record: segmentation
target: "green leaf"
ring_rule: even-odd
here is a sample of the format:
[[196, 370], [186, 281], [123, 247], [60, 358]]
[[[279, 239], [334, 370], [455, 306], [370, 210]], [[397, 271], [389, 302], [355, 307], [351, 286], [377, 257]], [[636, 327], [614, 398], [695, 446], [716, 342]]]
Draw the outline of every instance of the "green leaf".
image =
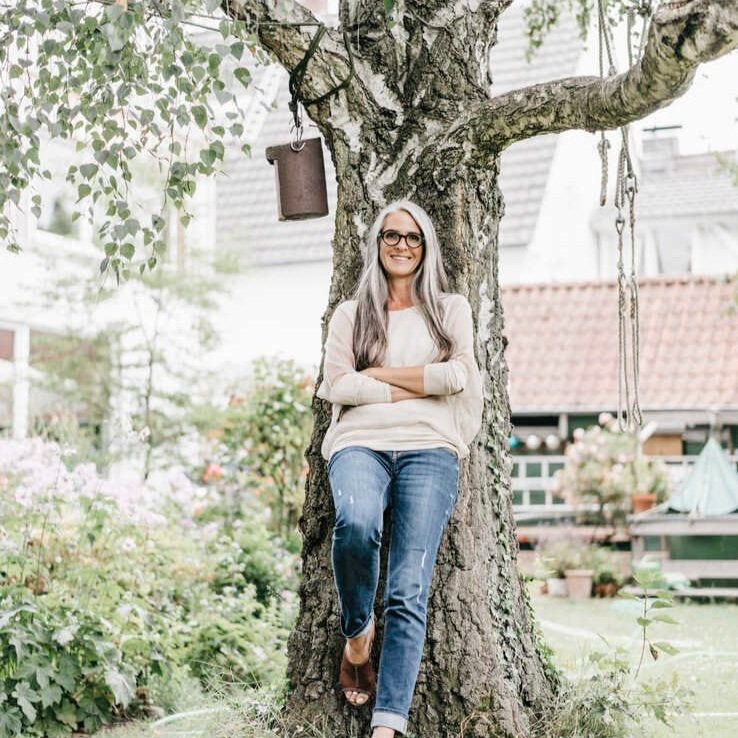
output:
[[225, 151], [223, 143], [219, 141], [213, 141], [209, 147], [213, 152], [217, 158], [222, 160], [224, 157]]
[[240, 67], [234, 70], [234, 76], [244, 87], [248, 88], [251, 78], [251, 73], [246, 67]]
[[80, 174], [86, 179], [90, 179], [92, 177], [97, 173], [99, 169], [99, 165], [90, 163], [91, 164], [84, 164], [79, 167]]
[[659, 613], [652, 615], [653, 620], [654, 620], [670, 624], [679, 624], [679, 621], [675, 620], [670, 616], [666, 614]]
[[642, 626], [647, 626], [652, 623], [652, 620], [647, 618], [642, 617], [638, 617], [637, 619], [637, 623]]
[[120, 248], [120, 252], [126, 259], [131, 260], [135, 252], [135, 248], [133, 244], [129, 243], [124, 243]]
[[207, 166], [211, 166], [215, 162], [216, 156], [215, 152], [211, 148], [200, 150], [200, 157], [203, 162]]
[[77, 726], [77, 720], [76, 709], [69, 699], [65, 698], [60, 708], [54, 708], [54, 715], [59, 721], [74, 728]]
[[207, 122], [207, 112], [204, 106], [199, 105], [193, 107], [191, 111], [196, 123], [202, 129], [206, 126]]
[[15, 706], [8, 706], [0, 710], [0, 736], [6, 736], [9, 738], [13, 736], [20, 736], [23, 725], [21, 713]]
[[59, 702], [62, 697], [62, 691], [57, 685], [49, 685], [41, 688], [41, 701], [44, 708], [48, 707]]
[[671, 644], [667, 642], [659, 641], [652, 644], [657, 648], [671, 655], [673, 655], [679, 652], [679, 649], [675, 647]]
[[27, 682], [18, 682], [12, 693], [21, 709], [30, 722], [34, 722], [37, 714], [35, 708], [32, 703], [41, 701], [41, 697], [38, 692], [32, 689]]
[[49, 677], [53, 676], [54, 670], [48, 665], [40, 665], [35, 668], [35, 674], [36, 680], [39, 686], [43, 688], [49, 686]]
[[244, 50], [244, 44], [239, 41], [233, 43], [230, 47], [230, 51], [232, 56], [239, 60], [242, 58]]

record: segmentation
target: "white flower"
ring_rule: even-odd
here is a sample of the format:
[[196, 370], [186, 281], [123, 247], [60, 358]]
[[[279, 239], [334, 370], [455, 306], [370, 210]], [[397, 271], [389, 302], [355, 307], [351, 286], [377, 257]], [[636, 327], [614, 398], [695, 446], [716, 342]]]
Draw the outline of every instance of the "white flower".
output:
[[136, 546], [135, 541], [129, 537], [125, 537], [121, 542], [121, 548], [125, 551], [132, 551]]
[[601, 412], [598, 417], [598, 421], [601, 426], [606, 426], [612, 422], [613, 418], [611, 414], [607, 412]]
[[138, 434], [138, 437], [141, 442], [143, 442], [147, 440], [151, 434], [150, 430], [148, 426], [146, 426], [140, 430]]
[[579, 427], [573, 430], [573, 438], [576, 440], [581, 440], [584, 436], [585, 432], [583, 428]]

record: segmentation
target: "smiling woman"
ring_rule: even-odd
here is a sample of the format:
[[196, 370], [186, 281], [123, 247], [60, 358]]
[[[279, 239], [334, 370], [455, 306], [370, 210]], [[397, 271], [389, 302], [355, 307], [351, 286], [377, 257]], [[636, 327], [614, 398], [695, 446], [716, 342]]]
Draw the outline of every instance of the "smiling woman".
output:
[[[481, 426], [483, 404], [481, 375], [474, 354], [474, 330], [471, 306], [463, 295], [446, 292], [446, 279], [434, 228], [425, 210], [405, 199], [388, 205], [376, 218], [369, 232], [364, 270], [354, 297], [338, 305], [330, 320], [323, 364], [323, 380], [316, 395], [332, 403], [332, 419], [320, 449], [327, 462], [336, 515], [331, 548], [335, 582], [339, 597], [341, 634], [347, 639], [341, 662], [339, 682], [349, 703], [359, 707], [377, 693], [372, 716], [373, 738], [389, 738], [405, 731], [424, 644], [428, 596], [437, 550], [456, 501], [460, 459], [469, 455], [469, 446]], [[377, 586], [383, 514], [387, 506], [393, 508], [390, 561], [384, 603], [384, 632], [378, 680], [374, 674], [371, 650], [375, 634], [374, 602]]]

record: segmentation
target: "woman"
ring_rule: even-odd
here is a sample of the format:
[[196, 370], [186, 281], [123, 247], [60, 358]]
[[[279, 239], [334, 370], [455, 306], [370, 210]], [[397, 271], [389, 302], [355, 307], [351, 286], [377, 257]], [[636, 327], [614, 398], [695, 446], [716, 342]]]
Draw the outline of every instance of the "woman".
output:
[[[333, 403], [332, 419], [321, 449], [327, 465], [336, 514], [331, 551], [334, 577], [339, 600], [341, 633], [346, 639], [338, 681], [351, 705], [361, 706], [377, 691], [372, 717], [373, 738], [388, 738], [405, 732], [425, 639], [427, 601], [437, 549], [457, 496], [459, 459], [469, 455], [468, 447], [480, 428], [483, 404], [481, 376], [474, 356], [472, 311], [465, 296], [449, 293], [435, 230], [427, 212], [410, 200], [398, 200], [381, 209], [368, 233], [364, 268], [353, 298], [338, 305], [330, 320], [323, 365], [323, 381], [316, 395]], [[374, 600], [379, 576], [379, 559], [384, 509], [389, 506], [392, 514], [390, 549], [384, 601], [384, 634], [377, 685], [370, 652], [375, 630]]]

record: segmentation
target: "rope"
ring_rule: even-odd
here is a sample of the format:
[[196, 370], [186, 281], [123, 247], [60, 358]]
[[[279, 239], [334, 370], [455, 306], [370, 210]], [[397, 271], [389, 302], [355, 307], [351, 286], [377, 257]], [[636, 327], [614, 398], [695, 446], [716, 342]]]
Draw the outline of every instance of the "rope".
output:
[[[302, 83], [309, 61], [316, 52], [320, 39], [327, 29], [324, 23], [320, 23], [317, 32], [313, 37], [304, 56], [290, 73], [289, 82], [289, 89], [291, 96], [288, 106], [293, 116], [293, 124], [292, 129], [297, 129], [297, 142], [301, 143], [302, 131], [302, 120], [298, 110], [298, 103], [301, 102], [304, 107], [309, 105], [318, 104], [348, 85], [355, 72], [352, 52], [347, 30], [342, 33], [349, 60], [349, 72], [346, 78], [325, 93], [315, 98], [309, 99], [302, 98], [299, 93], [299, 89]], [[294, 142], [292, 148], [295, 149]]]
[[[617, 423], [621, 431], [635, 432], [643, 423], [639, 397], [640, 333], [640, 312], [636, 262], [635, 226], [635, 198], [638, 187], [630, 150], [628, 126], [622, 126], [615, 186], [614, 202], [617, 212], [615, 223], [617, 239], [618, 344], [618, 394]], [[604, 79], [605, 54], [607, 58], [609, 77], [617, 73], [611, 31], [605, 19], [604, 0], [598, 0], [599, 76]], [[601, 182], [600, 205], [604, 206], [606, 202], [608, 171], [607, 151], [609, 144], [603, 129], [597, 146], [601, 162]], [[634, 62], [632, 34], [635, 19], [635, 11], [631, 9], [627, 16], [627, 40], [628, 62], [631, 67]], [[624, 213], [626, 206], [628, 211], [628, 225], [630, 249], [630, 273], [626, 275], [623, 255], [626, 220]], [[644, 31], [641, 36], [638, 55], [642, 54], [646, 15], [644, 11]], [[628, 328], [630, 328], [630, 348], [632, 367], [628, 363]]]

